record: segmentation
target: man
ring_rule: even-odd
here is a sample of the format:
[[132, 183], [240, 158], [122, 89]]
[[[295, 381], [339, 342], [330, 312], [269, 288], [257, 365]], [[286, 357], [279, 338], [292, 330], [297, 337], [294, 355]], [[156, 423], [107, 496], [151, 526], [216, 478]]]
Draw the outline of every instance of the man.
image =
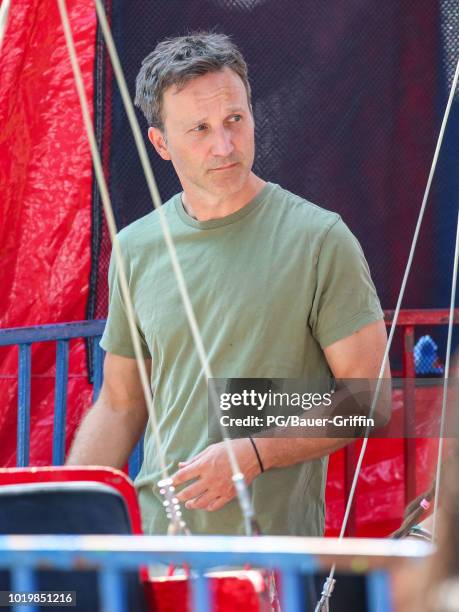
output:
[[[377, 378], [386, 344], [383, 314], [359, 244], [336, 213], [328, 212], [253, 174], [254, 126], [246, 64], [238, 50], [225, 35], [203, 33], [162, 41], [144, 61], [137, 79], [136, 102], [147, 118], [149, 139], [160, 156], [173, 164], [184, 190], [163, 205], [214, 376], [221, 378], [307, 378], [329, 382], [331, 378]], [[228, 457], [222, 442], [209, 443], [207, 435], [207, 388], [155, 211], [122, 230], [119, 236], [155, 402], [166, 460], [184, 506], [184, 518], [193, 533], [243, 533], [243, 522], [232, 481]], [[265, 534], [321, 535], [324, 527], [324, 495], [327, 455], [345, 442], [336, 439], [256, 438], [256, 449], [248, 437], [231, 441], [238, 461], [251, 490], [256, 516]], [[68, 463], [123, 466], [148, 421], [116, 271], [113, 261], [110, 270], [110, 300], [108, 322], [100, 345], [107, 351], [104, 369], [104, 385], [96, 405], [87, 414], [76, 437]], [[161, 476], [150, 422], [145, 435], [145, 459], [136, 482], [146, 533], [166, 533], [167, 521], [156, 484]]]

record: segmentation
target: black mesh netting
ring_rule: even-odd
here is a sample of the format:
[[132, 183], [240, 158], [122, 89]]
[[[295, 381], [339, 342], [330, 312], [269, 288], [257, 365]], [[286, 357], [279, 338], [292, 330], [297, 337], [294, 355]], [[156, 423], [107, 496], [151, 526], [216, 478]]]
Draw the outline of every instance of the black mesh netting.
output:
[[[305, 3], [299, 0], [158, 0], [105, 3], [111, 14], [113, 32], [132, 97], [136, 75], [142, 60], [162, 38], [199, 29], [214, 29], [231, 35], [247, 59], [253, 94], [257, 148], [255, 172], [326, 208], [338, 211], [359, 239], [367, 257], [383, 308], [393, 308], [398, 294], [448, 92], [457, 55], [459, 24], [459, 10], [455, 0], [436, 2], [429, 0], [400, 1], [356, 0]], [[455, 102], [403, 306], [407, 308], [448, 307], [458, 192], [459, 151], [455, 135], [459, 133], [459, 113]], [[150, 211], [152, 206], [120, 97], [107, 66], [102, 47], [98, 45], [96, 76], [96, 111], [99, 115], [99, 139], [103, 151], [117, 223], [120, 228]], [[97, 197], [94, 206], [93, 276], [92, 293], [88, 312], [89, 318], [104, 318], [107, 309], [106, 278], [110, 247], [101, 223]], [[148, 142], [151, 161], [163, 201], [181, 189], [171, 165], [159, 159]], [[146, 136], [146, 122], [139, 112], [139, 119]], [[437, 339], [444, 343], [437, 327]]]

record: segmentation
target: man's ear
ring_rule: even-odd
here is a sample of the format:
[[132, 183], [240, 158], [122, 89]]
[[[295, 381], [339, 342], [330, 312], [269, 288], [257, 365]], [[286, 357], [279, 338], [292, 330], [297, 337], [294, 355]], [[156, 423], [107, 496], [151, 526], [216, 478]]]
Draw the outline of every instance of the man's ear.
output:
[[150, 141], [153, 145], [158, 154], [165, 160], [170, 160], [171, 158], [167, 148], [166, 140], [163, 134], [159, 128], [153, 127], [148, 128], [148, 137]]

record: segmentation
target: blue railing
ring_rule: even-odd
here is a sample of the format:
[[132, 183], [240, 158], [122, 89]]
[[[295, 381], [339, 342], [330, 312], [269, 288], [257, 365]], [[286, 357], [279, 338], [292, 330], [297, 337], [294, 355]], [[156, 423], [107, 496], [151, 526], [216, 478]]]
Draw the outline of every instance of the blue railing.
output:
[[[27, 467], [29, 463], [30, 437], [31, 358], [31, 348], [33, 343], [42, 342], [56, 342], [56, 376], [52, 449], [52, 465], [63, 465], [65, 458], [65, 444], [69, 351], [69, 343], [71, 339], [86, 338], [92, 343], [93, 377], [93, 402], [97, 399], [102, 385], [104, 352], [99, 344], [105, 325], [105, 320], [90, 321], [5, 329], [0, 330], [0, 346], [18, 346], [18, 403], [17, 426], [17, 467]], [[140, 441], [129, 460], [129, 474], [131, 478], [135, 477], [141, 465], [143, 452], [143, 441]]]
[[41, 567], [70, 570], [80, 568], [98, 570], [101, 609], [119, 612], [126, 609], [127, 604], [120, 573], [124, 570], [160, 563], [178, 565], [186, 563], [193, 569], [191, 584], [193, 611], [209, 612], [211, 604], [206, 571], [217, 566], [241, 566], [245, 564], [277, 571], [280, 576], [281, 605], [284, 612], [305, 612], [308, 608], [303, 585], [303, 577], [330, 565], [331, 557], [342, 567], [355, 567], [359, 561], [361, 567], [367, 567], [367, 607], [370, 612], [391, 612], [392, 606], [387, 570], [392, 561], [399, 561], [404, 558], [421, 559], [429, 555], [431, 547], [424, 542], [408, 541], [349, 539], [341, 540], [317, 538], [273, 537], [252, 538], [224, 536], [13, 536], [2, 536], [0, 540], [0, 568], [12, 571], [12, 589], [31, 592], [36, 588], [34, 569]]

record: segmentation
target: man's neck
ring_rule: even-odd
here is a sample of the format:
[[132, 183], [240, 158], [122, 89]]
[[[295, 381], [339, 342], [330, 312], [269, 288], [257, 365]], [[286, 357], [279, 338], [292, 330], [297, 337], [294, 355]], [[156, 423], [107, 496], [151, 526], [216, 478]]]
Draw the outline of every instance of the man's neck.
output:
[[228, 198], [225, 194], [220, 197], [210, 196], [208, 194], [198, 193], [185, 187], [182, 196], [182, 203], [187, 213], [194, 218], [200, 221], [204, 221], [221, 218], [225, 217], [237, 211], [245, 206], [256, 197], [267, 183], [252, 173], [240, 191], [232, 194]]

